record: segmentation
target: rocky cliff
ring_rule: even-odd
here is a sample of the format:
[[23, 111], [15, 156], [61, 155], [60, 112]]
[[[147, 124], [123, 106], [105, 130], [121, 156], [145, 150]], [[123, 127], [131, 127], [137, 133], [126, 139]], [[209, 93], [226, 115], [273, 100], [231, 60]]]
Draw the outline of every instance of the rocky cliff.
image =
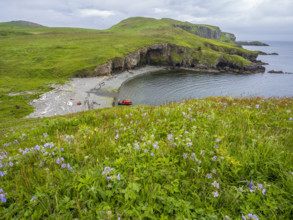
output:
[[[130, 70], [147, 65], [166, 66], [176, 68], [182, 68], [197, 71], [217, 71], [234, 72], [245, 73], [264, 72], [265, 68], [252, 62], [256, 60], [257, 54], [252, 54], [248, 55], [240, 52], [233, 48], [229, 53], [222, 56], [211, 62], [208, 56], [203, 53], [200, 48], [196, 50], [189, 48], [166, 43], [160, 43], [162, 44], [157, 44], [140, 49], [123, 57], [117, 57], [110, 60], [108, 62], [98, 66], [92, 71], [80, 71], [75, 75], [80, 77], [95, 76], [99, 76], [117, 74], [123, 71]], [[252, 61], [249, 65], [245, 65], [232, 59], [234, 54], [240, 56]], [[217, 48], [213, 49], [217, 51]]]
[[194, 34], [201, 37], [211, 39], [219, 40], [227, 42], [235, 42], [236, 38], [234, 34], [229, 33], [225, 32], [222, 32], [219, 27], [207, 25], [186, 24], [179, 25], [174, 24], [173, 27], [178, 27], [184, 30]]

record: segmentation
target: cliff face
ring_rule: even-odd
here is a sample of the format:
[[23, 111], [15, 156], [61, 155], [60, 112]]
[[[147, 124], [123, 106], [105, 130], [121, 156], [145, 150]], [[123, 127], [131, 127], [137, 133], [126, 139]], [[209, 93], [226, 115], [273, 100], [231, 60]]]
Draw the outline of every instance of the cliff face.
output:
[[[161, 44], [157, 44], [147, 47], [138, 50], [125, 56], [119, 58], [115, 58], [108, 61], [108, 62], [98, 66], [92, 71], [80, 71], [75, 75], [80, 77], [95, 76], [99, 76], [117, 74], [124, 71], [136, 68], [147, 65], [155, 65], [162, 66], [175, 67], [187, 69], [197, 71], [223, 71], [244, 73], [263, 72], [266, 70], [262, 66], [252, 63], [249, 65], [244, 66], [237, 63], [232, 60], [227, 56], [223, 56], [219, 58], [212, 63], [205, 62], [201, 62], [203, 55], [200, 49], [196, 50], [167, 43], [163, 43]], [[255, 62], [257, 55], [253, 55], [247, 56], [245, 58]], [[230, 53], [232, 55], [240, 55], [245, 56], [245, 54], [241, 54], [235, 50], [231, 50]]]
[[207, 26], [195, 25], [173, 25], [174, 27], [178, 27], [182, 28], [182, 29], [194, 34], [201, 37], [206, 38], [220, 40], [221, 36], [221, 30], [217, 27], [211, 28]]
[[226, 32], [222, 32], [222, 34], [223, 36], [228, 38], [229, 39], [233, 42], [237, 41], [236, 40], [236, 36], [234, 34]]
[[173, 27], [178, 27], [184, 30], [194, 34], [201, 37], [211, 39], [219, 40], [227, 42], [235, 42], [236, 38], [234, 34], [229, 33], [225, 32], [222, 32], [219, 27], [212, 26], [206, 25], [191, 25], [188, 24], [184, 25], [173, 25]]

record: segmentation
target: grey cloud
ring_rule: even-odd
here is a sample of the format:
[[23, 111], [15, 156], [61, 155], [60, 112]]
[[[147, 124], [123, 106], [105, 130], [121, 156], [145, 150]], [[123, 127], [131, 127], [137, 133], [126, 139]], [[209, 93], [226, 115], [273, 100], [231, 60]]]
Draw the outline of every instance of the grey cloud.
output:
[[35, 0], [11, 0], [0, 2], [0, 21], [19, 20], [27, 20], [50, 26], [62, 26], [92, 28], [102, 29], [107, 28], [128, 17], [138, 16], [153, 17], [157, 18], [168, 17], [180, 20], [184, 20], [195, 23], [201, 23], [219, 26], [222, 30], [235, 33], [239, 39], [257, 37], [259, 40], [264, 39], [289, 39], [293, 32], [293, 17], [292, 13], [293, 9], [293, 0], [192, 0], [161, 0], [163, 1], [153, 0], [140, 1], [134, 0]]

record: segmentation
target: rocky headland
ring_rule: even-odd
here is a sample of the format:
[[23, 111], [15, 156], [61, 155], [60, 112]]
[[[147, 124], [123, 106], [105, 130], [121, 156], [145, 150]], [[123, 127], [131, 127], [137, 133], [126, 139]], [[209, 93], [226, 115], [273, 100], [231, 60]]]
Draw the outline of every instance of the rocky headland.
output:
[[228, 55], [238, 55], [250, 61], [250, 65], [242, 65], [235, 62], [224, 55], [216, 60], [214, 63], [202, 62], [201, 59], [201, 52], [200, 47], [196, 50], [189, 48], [167, 43], [160, 43], [162, 44], [157, 44], [147, 47], [145, 47], [122, 57], [116, 57], [103, 64], [99, 65], [92, 71], [86, 70], [77, 72], [75, 76], [80, 77], [111, 76], [109, 75], [118, 74], [124, 71], [135, 69], [148, 65], [155, 66], [163, 66], [167, 67], [188, 69], [194, 71], [206, 71], [221, 72], [221, 71], [237, 73], [255, 73], [264, 72], [265, 68], [258, 63], [256, 59], [259, 54], [247, 54], [235, 49], [230, 50]]
[[269, 46], [268, 44], [258, 41], [236, 41], [235, 43], [239, 45], [248, 46]]

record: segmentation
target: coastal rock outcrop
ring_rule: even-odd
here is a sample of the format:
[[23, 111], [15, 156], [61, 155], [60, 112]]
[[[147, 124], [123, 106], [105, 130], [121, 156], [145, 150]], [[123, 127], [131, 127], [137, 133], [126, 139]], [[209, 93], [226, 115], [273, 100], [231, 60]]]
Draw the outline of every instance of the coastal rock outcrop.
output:
[[[117, 74], [124, 71], [133, 69], [147, 65], [159, 66], [163, 66], [186, 69], [196, 71], [215, 71], [219, 72], [221, 71], [243, 73], [265, 72], [265, 68], [258, 64], [252, 62], [256, 60], [257, 54], [245, 54], [245, 53], [235, 49], [228, 51], [228, 54], [223, 56], [214, 61], [210, 61], [210, 57], [204, 54], [201, 50], [201, 48], [193, 49], [168, 43], [162, 43], [142, 48], [136, 51], [122, 57], [116, 57], [103, 64], [99, 65], [92, 71], [87, 70], [77, 72], [76, 76], [82, 77], [95, 76], [101, 76]], [[233, 61], [229, 55], [229, 54], [241, 56], [248, 60], [253, 61], [248, 65], [242, 65], [241, 63]], [[218, 48], [214, 48], [216, 51]]]

